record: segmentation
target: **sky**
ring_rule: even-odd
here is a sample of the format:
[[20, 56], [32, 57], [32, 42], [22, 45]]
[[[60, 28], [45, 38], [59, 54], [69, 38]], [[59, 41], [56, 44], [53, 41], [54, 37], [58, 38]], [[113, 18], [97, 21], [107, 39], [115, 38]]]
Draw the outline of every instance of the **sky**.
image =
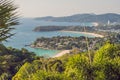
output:
[[120, 0], [14, 0], [16, 5], [18, 5], [19, 9], [18, 8], [19, 14], [23, 17], [37, 17], [52, 16], [58, 17], [63, 16], [67, 16], [75, 14], [90, 13], [100, 14], [107, 13], [116, 13], [120, 14]]

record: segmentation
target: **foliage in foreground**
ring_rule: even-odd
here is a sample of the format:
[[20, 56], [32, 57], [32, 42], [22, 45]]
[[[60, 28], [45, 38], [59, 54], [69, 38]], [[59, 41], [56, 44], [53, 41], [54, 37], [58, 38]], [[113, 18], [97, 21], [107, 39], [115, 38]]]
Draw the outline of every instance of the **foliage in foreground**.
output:
[[16, 13], [17, 6], [13, 4], [13, 1], [9, 0], [0, 0], [0, 41], [3, 41], [12, 36], [14, 35], [11, 33], [10, 34], [11, 30], [15, 29], [10, 26], [13, 26], [18, 24], [18, 22], [17, 17], [18, 19], [17, 15], [17, 11]]
[[25, 62], [32, 62], [34, 60], [35, 56], [34, 54], [29, 52], [25, 49], [20, 50], [9, 47], [10, 48], [6, 48], [4, 45], [0, 44], [0, 80], [11, 80], [12, 76], [15, 75], [15, 74]]
[[71, 55], [67, 55], [63, 57], [59, 58], [49, 59], [40, 58], [37, 60], [35, 60], [31, 63], [25, 63], [16, 74], [12, 79], [13, 80], [120, 80], [120, 45], [113, 44], [107, 43], [97, 51], [95, 53], [92, 58], [92, 64], [89, 63], [88, 53], [83, 53]]

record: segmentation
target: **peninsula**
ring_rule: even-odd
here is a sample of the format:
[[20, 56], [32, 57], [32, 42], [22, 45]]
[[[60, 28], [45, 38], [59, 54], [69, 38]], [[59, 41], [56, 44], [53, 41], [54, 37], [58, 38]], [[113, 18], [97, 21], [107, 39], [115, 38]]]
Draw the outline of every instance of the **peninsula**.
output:
[[[64, 37], [57, 36], [57, 37], [48, 38], [40, 37], [42, 38], [37, 38], [35, 42], [31, 44], [31, 47], [36, 48], [50, 49], [53, 50], [70, 50], [74, 48], [79, 48], [80, 51], [86, 51], [87, 50], [86, 41], [86, 37], [83, 36], [79, 37], [72, 37], [68, 36], [70, 37], [66, 36], [62, 36]], [[98, 37], [94, 37], [96, 38], [88, 38], [90, 47], [93, 48], [90, 46], [95, 45], [95, 43], [99, 42], [99, 44], [102, 40], [102, 38]]]

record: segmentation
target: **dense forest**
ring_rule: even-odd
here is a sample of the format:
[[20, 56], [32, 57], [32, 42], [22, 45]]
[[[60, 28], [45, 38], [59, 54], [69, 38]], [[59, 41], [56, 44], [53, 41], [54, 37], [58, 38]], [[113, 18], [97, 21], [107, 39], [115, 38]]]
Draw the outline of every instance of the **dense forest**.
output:
[[90, 51], [91, 57], [91, 62], [90, 59], [88, 56], [88, 52], [82, 53], [75, 54], [77, 53], [68, 54], [58, 58], [50, 58], [46, 59], [42, 58], [37, 58], [39, 59], [32, 61], [34, 62], [28, 63], [28, 62], [23, 65], [12, 79], [15, 80], [120, 80], [120, 44], [112, 44], [108, 42], [98, 50], [96, 51]]
[[7, 47], [7, 49], [4, 45], [0, 44], [0, 80], [11, 80], [12, 76], [14, 76], [19, 69], [24, 63], [28, 62], [32, 62], [36, 57], [34, 53], [30, 52], [29, 52], [25, 49], [23, 48], [20, 50], [10, 47]]
[[[34, 53], [31, 53], [29, 52], [25, 49], [20, 50], [9, 47], [8, 48], [4, 47], [6, 46], [0, 45], [0, 80], [11, 80], [12, 77], [12, 80], [119, 80], [120, 78], [120, 44], [116, 44], [112, 43], [109, 41], [107, 41], [100, 49], [96, 50], [91, 50], [88, 52], [79, 52], [73, 51], [71, 54], [67, 54], [61, 57], [55, 58], [47, 58], [35, 56]], [[90, 53], [90, 58], [89, 56]]]

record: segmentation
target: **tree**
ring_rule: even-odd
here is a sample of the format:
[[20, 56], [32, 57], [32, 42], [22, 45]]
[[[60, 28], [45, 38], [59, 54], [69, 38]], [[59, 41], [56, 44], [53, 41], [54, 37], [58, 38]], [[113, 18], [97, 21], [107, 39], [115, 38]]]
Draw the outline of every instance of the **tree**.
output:
[[95, 80], [120, 80], [120, 75], [119, 77], [120, 73], [120, 45], [118, 44], [112, 44], [107, 42], [106, 44], [97, 51], [93, 59], [94, 71], [94, 76], [95, 74], [94, 79]]
[[11, 27], [18, 24], [18, 16], [16, 10], [18, 7], [12, 3], [14, 2], [10, 0], [0, 0], [0, 42], [4, 41], [14, 35], [15, 34], [9, 32], [15, 28]]

